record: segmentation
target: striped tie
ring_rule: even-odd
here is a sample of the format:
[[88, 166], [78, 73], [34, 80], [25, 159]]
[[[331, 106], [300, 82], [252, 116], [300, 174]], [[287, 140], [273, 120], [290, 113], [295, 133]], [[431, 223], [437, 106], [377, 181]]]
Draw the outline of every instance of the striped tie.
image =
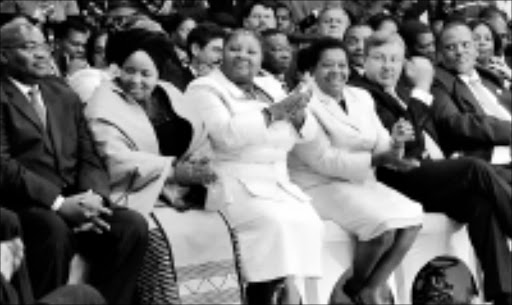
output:
[[46, 115], [47, 113], [46, 108], [41, 98], [40, 92], [39, 91], [37, 87], [33, 87], [28, 93], [29, 97], [29, 101], [31, 105], [34, 109], [43, 127], [46, 129]]

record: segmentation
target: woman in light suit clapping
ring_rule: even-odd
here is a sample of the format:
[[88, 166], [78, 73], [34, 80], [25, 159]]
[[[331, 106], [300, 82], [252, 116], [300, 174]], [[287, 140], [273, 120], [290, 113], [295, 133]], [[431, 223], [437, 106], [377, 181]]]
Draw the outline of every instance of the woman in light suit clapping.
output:
[[308, 93], [293, 92], [288, 98], [277, 80], [261, 73], [262, 47], [257, 35], [247, 30], [236, 30], [226, 39], [222, 67], [192, 82], [185, 93], [185, 103], [194, 108], [206, 128], [214, 153], [212, 164], [225, 189], [226, 199], [217, 209], [224, 213], [238, 235], [241, 252], [242, 268], [248, 283], [247, 295], [249, 304], [271, 304], [279, 287], [283, 288], [282, 303], [295, 303], [299, 301], [292, 281], [297, 278], [320, 276], [320, 256], [323, 228], [323, 224], [312, 207], [308, 197], [296, 186], [290, 182], [286, 165], [288, 153], [299, 139], [306, 140], [316, 133], [313, 122], [304, 109], [308, 98]]

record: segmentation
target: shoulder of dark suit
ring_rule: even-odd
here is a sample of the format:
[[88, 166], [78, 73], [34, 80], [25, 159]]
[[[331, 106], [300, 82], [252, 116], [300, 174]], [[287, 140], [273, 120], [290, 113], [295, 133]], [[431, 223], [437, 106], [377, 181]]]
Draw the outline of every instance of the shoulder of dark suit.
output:
[[[451, 71], [441, 66], [437, 66], [435, 72], [435, 85], [439, 86], [451, 93], [457, 80], [457, 75]], [[478, 73], [481, 78], [491, 82], [493, 84], [498, 87], [503, 87], [504, 84], [503, 79], [491, 71], [485, 68], [477, 67], [476, 69]]]
[[80, 99], [73, 89], [69, 86], [65, 79], [55, 76], [49, 76], [42, 78], [38, 81], [38, 85], [40, 86], [42, 90], [54, 95], [60, 96], [62, 101], [72, 103], [76, 102], [81, 103]]

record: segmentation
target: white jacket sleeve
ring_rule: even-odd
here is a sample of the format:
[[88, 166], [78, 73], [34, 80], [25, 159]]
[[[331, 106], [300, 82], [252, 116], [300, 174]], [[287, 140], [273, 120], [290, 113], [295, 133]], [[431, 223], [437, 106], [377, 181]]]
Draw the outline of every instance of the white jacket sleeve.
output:
[[185, 103], [193, 103], [194, 107], [205, 126], [214, 147], [221, 150], [235, 150], [250, 145], [266, 142], [268, 135], [268, 129], [262, 111], [253, 108], [243, 112], [239, 111], [235, 112], [230, 109], [228, 104], [217, 94], [212, 90], [205, 87], [197, 88], [197, 90], [190, 90], [185, 96]]
[[371, 166], [371, 152], [366, 152], [362, 151], [356, 152], [350, 151], [345, 148], [337, 148], [331, 145], [331, 141], [322, 127], [320, 127], [316, 135], [311, 141], [299, 144], [295, 146], [293, 152], [300, 160], [319, 173], [326, 176], [351, 181], [364, 181], [372, 171]]
[[89, 125], [91, 129], [95, 143], [99, 153], [106, 162], [112, 183], [114, 184], [124, 182], [126, 183], [125, 179], [131, 180], [132, 188], [133, 191], [140, 189], [164, 175], [167, 177], [171, 175], [173, 171], [172, 163], [175, 157], [165, 157], [137, 150], [134, 146], [120, 131], [116, 126], [106, 120], [99, 118], [89, 119]]

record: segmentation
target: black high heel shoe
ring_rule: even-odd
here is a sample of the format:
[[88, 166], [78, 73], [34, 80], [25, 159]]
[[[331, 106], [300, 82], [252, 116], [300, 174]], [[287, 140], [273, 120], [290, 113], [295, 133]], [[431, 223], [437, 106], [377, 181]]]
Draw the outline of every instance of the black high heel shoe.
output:
[[360, 305], [364, 305], [364, 303], [360, 297], [359, 298], [359, 293], [360, 289], [356, 288], [352, 283], [350, 278], [344, 284], [342, 288], [343, 291], [353, 304]]

